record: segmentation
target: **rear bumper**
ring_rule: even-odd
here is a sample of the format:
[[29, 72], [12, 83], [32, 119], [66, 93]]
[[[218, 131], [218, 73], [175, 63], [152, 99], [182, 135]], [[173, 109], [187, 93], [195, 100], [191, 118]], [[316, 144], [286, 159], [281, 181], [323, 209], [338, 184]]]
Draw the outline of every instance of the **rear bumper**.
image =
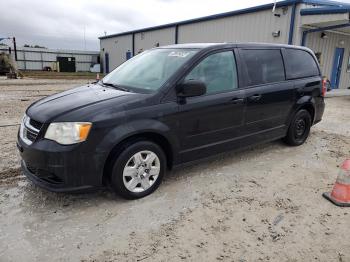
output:
[[313, 125], [317, 124], [318, 123], [322, 120], [323, 114], [324, 114], [325, 106], [324, 98], [322, 97], [323, 98], [319, 97], [321, 98], [315, 99], [315, 115]]

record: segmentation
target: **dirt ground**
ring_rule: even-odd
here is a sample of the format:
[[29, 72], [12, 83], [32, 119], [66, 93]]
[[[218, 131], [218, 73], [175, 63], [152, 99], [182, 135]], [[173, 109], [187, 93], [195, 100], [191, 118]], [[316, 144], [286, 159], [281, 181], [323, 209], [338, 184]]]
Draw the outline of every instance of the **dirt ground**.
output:
[[350, 209], [336, 207], [321, 197], [323, 192], [330, 191], [336, 178], [341, 162], [350, 155], [350, 96], [327, 98], [324, 120], [314, 127], [306, 144], [295, 148], [289, 147], [278, 141], [239, 152], [231, 152], [188, 168], [171, 172], [157, 191], [148, 197], [134, 201], [126, 201], [107, 191], [76, 195], [50, 193], [28, 183], [19, 170], [19, 161], [15, 144], [18, 125], [25, 109], [30, 103], [44, 96], [82, 84], [88, 80], [17, 80], [9, 81], [0, 79], [0, 197], [0, 261], [241, 261], [350, 261]]

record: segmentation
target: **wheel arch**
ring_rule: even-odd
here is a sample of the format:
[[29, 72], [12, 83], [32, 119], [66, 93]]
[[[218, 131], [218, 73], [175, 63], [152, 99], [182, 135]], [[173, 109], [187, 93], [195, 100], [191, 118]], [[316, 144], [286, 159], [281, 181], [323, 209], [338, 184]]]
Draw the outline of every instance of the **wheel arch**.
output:
[[301, 105], [296, 112], [303, 109], [309, 112], [311, 117], [312, 123], [312, 124], [314, 123], [315, 115], [315, 106], [311, 103], [308, 103]]
[[108, 182], [110, 171], [113, 166], [115, 159], [129, 144], [134, 143], [138, 141], [145, 140], [150, 141], [156, 144], [161, 147], [164, 152], [167, 159], [167, 168], [172, 169], [174, 162], [175, 154], [174, 147], [169, 140], [165, 135], [153, 130], [148, 130], [146, 131], [140, 131], [136, 133], [129, 135], [118, 141], [113, 146], [109, 152], [104, 164], [102, 181], [104, 185]]
[[315, 102], [313, 98], [311, 97], [302, 97], [301, 99], [297, 101], [297, 102], [293, 108], [292, 112], [290, 115], [287, 123], [288, 123], [287, 127], [289, 127], [292, 120], [298, 111], [303, 109], [307, 110], [310, 114], [311, 115], [312, 125], [314, 122], [316, 113], [315, 108]]

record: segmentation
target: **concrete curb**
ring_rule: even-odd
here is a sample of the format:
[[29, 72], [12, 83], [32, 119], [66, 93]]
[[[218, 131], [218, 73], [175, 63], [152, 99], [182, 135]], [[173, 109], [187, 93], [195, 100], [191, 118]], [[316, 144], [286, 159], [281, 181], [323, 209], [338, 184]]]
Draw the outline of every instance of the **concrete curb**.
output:
[[335, 97], [350, 96], [350, 90], [348, 89], [337, 89], [339, 90], [334, 90], [327, 92], [325, 97], [328, 98]]

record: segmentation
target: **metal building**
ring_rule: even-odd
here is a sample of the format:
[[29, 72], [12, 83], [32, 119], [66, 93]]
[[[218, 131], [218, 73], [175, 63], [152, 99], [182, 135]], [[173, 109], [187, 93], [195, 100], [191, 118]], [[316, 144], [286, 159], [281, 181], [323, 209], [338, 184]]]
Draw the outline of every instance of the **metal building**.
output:
[[324, 73], [331, 81], [333, 88], [350, 88], [350, 4], [332, 1], [320, 0], [286, 0], [277, 3], [273, 13], [274, 4], [269, 4], [185, 21], [110, 35], [100, 37], [101, 59], [104, 72], [108, 72], [122, 63], [129, 57], [150, 48], [163, 45], [196, 42], [259, 42], [304, 45], [312, 49], [318, 58]]
[[[95, 64], [99, 62], [99, 57], [100, 55], [98, 51], [88, 51], [66, 50], [52, 49], [40, 48], [22, 47], [17, 48], [17, 59], [15, 58], [15, 54], [13, 48], [11, 54], [13, 60], [16, 61], [18, 69], [23, 70], [42, 70], [46, 67], [50, 67], [52, 69], [57, 66], [57, 63], [60, 64], [60, 71], [77, 72], [84, 72], [90, 71], [90, 67]], [[0, 53], [2, 52], [9, 53], [9, 49], [4, 47], [0, 47]]]

